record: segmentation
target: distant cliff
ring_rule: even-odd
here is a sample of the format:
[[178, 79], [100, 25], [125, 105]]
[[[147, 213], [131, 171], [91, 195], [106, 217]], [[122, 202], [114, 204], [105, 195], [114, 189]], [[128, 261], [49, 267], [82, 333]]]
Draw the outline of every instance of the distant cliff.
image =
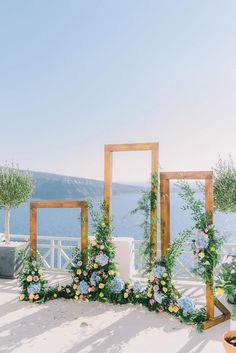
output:
[[[103, 195], [103, 181], [100, 181], [91, 179], [75, 177], [65, 176], [49, 173], [40, 172], [36, 172], [32, 171], [34, 186], [33, 199], [77, 199], [101, 196]], [[124, 194], [135, 193], [140, 192], [141, 188], [137, 186], [118, 184], [120, 183], [113, 183], [113, 194]]]

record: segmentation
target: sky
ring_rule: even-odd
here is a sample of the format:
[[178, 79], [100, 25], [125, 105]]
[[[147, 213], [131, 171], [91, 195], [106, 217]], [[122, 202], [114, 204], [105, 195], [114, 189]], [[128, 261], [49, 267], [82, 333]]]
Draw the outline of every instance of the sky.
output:
[[[103, 180], [103, 145], [113, 143], [160, 142], [160, 165], [162, 170], [209, 170], [216, 162], [219, 155], [226, 159], [231, 152], [232, 158], [236, 162], [236, 0], [118, 0], [66, 0], [14, 0], [8, 1], [0, 0], [0, 164], [6, 161], [18, 163], [21, 168]], [[116, 153], [114, 160], [114, 181], [145, 181], [150, 175], [150, 153]]]

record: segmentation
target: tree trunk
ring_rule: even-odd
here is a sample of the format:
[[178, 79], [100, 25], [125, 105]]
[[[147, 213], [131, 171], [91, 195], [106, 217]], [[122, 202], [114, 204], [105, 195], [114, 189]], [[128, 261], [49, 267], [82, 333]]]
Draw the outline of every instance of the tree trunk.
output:
[[9, 208], [5, 208], [5, 240], [6, 244], [9, 244], [10, 242], [10, 210]]

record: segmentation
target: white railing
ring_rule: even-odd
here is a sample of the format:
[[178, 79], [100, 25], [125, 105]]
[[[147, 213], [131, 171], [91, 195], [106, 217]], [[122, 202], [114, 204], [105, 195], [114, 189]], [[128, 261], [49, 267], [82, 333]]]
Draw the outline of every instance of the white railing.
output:
[[[76, 246], [80, 247], [80, 237], [41, 236], [38, 236], [38, 249], [42, 256], [45, 267], [51, 270], [64, 271], [68, 270], [68, 266], [71, 262], [72, 249]], [[178, 257], [174, 275], [176, 278], [185, 279], [194, 279], [194, 275], [191, 270], [196, 260], [191, 250], [191, 243], [187, 242], [183, 244], [183, 253]], [[141, 251], [142, 240], [134, 240], [134, 246], [135, 276], [142, 276], [145, 266], [144, 260]], [[236, 254], [236, 243], [224, 243], [220, 254], [221, 256], [221, 263], [224, 262], [229, 254]], [[22, 235], [12, 236], [18, 239], [26, 239], [27, 237]], [[158, 242], [158, 257], [160, 257], [160, 242]]]

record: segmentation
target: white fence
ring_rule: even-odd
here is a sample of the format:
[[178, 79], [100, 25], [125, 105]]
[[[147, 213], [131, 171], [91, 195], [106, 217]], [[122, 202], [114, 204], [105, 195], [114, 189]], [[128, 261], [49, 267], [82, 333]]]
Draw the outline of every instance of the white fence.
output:
[[[38, 236], [38, 249], [42, 256], [46, 268], [51, 270], [66, 271], [71, 261], [72, 249], [76, 246], [80, 246], [80, 238], [74, 237], [48, 236]], [[193, 279], [194, 275], [191, 271], [195, 261], [195, 258], [191, 250], [191, 243], [188, 242], [183, 244], [183, 253], [178, 257], [175, 272], [175, 277], [183, 279]], [[135, 276], [142, 276], [145, 265], [143, 257], [141, 253], [141, 248], [142, 240], [135, 240], [134, 253]], [[221, 262], [224, 262], [229, 254], [236, 254], [236, 243], [225, 243], [222, 248], [221, 254]], [[26, 238], [26, 236], [20, 235], [15, 238], [21, 239]], [[160, 256], [160, 242], [158, 242], [158, 256]]]

